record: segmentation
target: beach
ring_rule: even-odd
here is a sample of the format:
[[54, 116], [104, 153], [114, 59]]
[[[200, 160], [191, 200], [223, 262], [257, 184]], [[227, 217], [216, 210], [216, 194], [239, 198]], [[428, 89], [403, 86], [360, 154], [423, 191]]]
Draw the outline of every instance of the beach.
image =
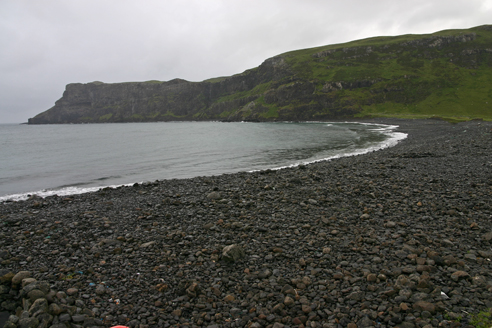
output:
[[[467, 326], [473, 314], [492, 309], [492, 122], [476, 121], [453, 124], [439, 120], [372, 119], [364, 122], [399, 125], [398, 131], [409, 135], [393, 147], [357, 156], [346, 157], [284, 169], [158, 181], [70, 196], [33, 197], [25, 201], [0, 203], [0, 283], [0, 311], [17, 315], [6, 324], [37, 317], [47, 327], [81, 327], [124, 325], [131, 327], [201, 326], [206, 327], [412, 327]], [[43, 297], [49, 305], [48, 310], [29, 311], [31, 306]], [[37, 299], [22, 291], [33, 283], [40, 285]], [[22, 284], [22, 277], [32, 279]]]

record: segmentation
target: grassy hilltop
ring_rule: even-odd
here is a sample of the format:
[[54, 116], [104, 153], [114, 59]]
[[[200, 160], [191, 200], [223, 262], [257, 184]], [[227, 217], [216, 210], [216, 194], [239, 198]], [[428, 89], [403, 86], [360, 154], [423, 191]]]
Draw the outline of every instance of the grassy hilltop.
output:
[[[437, 116], [449, 118], [477, 118], [492, 119], [492, 26], [483, 26], [466, 30], [447, 30], [428, 35], [406, 35], [394, 37], [376, 37], [342, 44], [291, 52], [283, 55], [296, 74], [317, 83], [316, 93], [326, 92], [325, 86], [333, 86], [329, 92], [336, 92], [342, 107], [354, 108], [356, 116], [422, 117]], [[362, 80], [368, 86], [357, 87]], [[348, 88], [336, 87], [340, 84], [349, 86]]]
[[388, 37], [376, 37], [339, 44], [288, 52], [268, 59], [258, 67], [233, 76], [210, 79], [202, 82], [190, 82], [179, 79], [166, 82], [154, 81], [107, 84], [99, 82], [69, 84], [62, 98], [50, 109], [29, 120], [30, 124], [57, 123], [151, 121], [193, 120], [260, 121], [289, 120], [320, 120], [365, 117], [389, 117], [416, 118], [439, 117], [450, 120], [465, 120], [477, 118], [492, 120], [492, 24], [463, 30], [447, 30], [425, 35], [407, 35]]

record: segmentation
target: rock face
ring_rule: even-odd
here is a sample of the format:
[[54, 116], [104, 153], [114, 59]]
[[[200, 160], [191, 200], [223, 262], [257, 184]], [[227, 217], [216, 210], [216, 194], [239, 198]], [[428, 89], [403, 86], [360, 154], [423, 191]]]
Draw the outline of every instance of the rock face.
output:
[[[489, 78], [492, 67], [492, 26], [486, 25], [467, 30], [443, 31], [432, 35], [389, 37], [383, 37], [286, 53], [266, 60], [260, 66], [230, 77], [212, 79], [201, 82], [189, 82], [178, 78], [167, 82], [153, 81], [106, 84], [101, 82], [68, 84], [62, 98], [58, 100], [52, 108], [29, 119], [29, 124], [123, 122], [199, 120], [249, 121], [316, 120], [344, 118], [375, 113], [382, 113], [388, 108], [403, 108], [414, 114], [441, 114], [452, 109], [465, 116], [483, 117], [479, 109], [468, 109], [470, 94], [480, 103], [492, 104], [492, 99], [488, 92], [492, 86]], [[480, 80], [482, 91], [476, 88], [476, 80]]]

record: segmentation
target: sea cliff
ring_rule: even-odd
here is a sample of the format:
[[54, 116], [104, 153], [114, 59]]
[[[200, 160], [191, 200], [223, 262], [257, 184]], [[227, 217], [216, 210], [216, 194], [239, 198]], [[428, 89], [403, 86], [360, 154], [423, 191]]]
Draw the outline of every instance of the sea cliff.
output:
[[193, 120], [216, 120], [231, 121], [320, 120], [375, 116], [492, 118], [492, 25], [486, 25], [464, 30], [449, 30], [427, 35], [406, 35], [391, 37], [377, 37], [340, 44], [289, 52], [267, 59], [259, 66], [237, 75], [212, 79], [201, 82], [193, 82], [177, 79], [165, 82], [157, 81], [117, 83], [110, 84], [99, 82], [68, 84], [62, 98], [58, 100], [52, 108], [29, 119], [29, 124], [162, 121]]

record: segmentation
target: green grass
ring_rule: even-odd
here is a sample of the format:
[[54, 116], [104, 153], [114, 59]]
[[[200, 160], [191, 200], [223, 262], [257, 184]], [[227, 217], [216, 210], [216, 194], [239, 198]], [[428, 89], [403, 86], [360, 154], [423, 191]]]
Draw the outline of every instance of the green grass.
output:
[[113, 115], [112, 113], [108, 113], [110, 114], [106, 114], [99, 117], [99, 121], [107, 121], [111, 119]]
[[475, 315], [472, 315], [472, 320], [471, 318], [470, 324], [477, 328], [488, 328], [492, 327], [492, 314], [489, 310], [489, 312], [481, 312]]

